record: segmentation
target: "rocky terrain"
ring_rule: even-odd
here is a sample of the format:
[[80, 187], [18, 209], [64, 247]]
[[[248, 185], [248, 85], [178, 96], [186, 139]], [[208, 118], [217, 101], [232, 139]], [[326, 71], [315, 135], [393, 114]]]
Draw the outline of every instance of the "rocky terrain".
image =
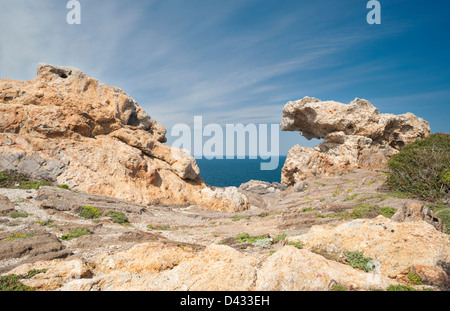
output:
[[[312, 177], [293, 187], [254, 181], [242, 185], [239, 190], [250, 198], [251, 209], [237, 213], [227, 213], [191, 205], [170, 204], [143, 205], [100, 195], [95, 195], [43, 185], [39, 190], [0, 189], [2, 218], [0, 216], [0, 271], [5, 275], [15, 274], [24, 276], [31, 271], [43, 272], [31, 278], [24, 278], [21, 283], [39, 290], [329, 290], [339, 285], [351, 290], [385, 289], [391, 286], [406, 286], [417, 289], [430, 288], [437, 290], [447, 290], [450, 258], [450, 238], [442, 221], [433, 215], [433, 210], [444, 206], [420, 201], [384, 190], [385, 173], [363, 170], [355, 170], [338, 177]], [[351, 266], [346, 258], [346, 252], [361, 252], [380, 266], [378, 270], [366, 271]], [[91, 206], [102, 213], [96, 218], [83, 218], [84, 206]], [[110, 210], [125, 213], [126, 222], [114, 222], [115, 218], [107, 215]], [[65, 239], [75, 229], [87, 229], [86, 235]], [[411, 284], [411, 275], [418, 276], [422, 282]]]
[[0, 80], [0, 289], [7, 283], [28, 290], [137, 290], [141, 291], [176, 290], [270, 290], [275, 291], [294, 290], [449, 290], [450, 241], [447, 222], [437, 216], [437, 211], [449, 210], [449, 201], [428, 202], [388, 191], [386, 187], [386, 160], [404, 145], [429, 134], [429, 124], [411, 114], [400, 116], [382, 115], [368, 102], [359, 99], [347, 105], [307, 98], [287, 104], [283, 112], [282, 130], [298, 130], [307, 138], [325, 138], [317, 148], [293, 147], [283, 169], [282, 184], [251, 180], [237, 188], [213, 188], [204, 183], [194, 159], [184, 151], [165, 146], [165, 129], [142, 110], [132, 98], [119, 89], [105, 85], [74, 68], [40, 64], [37, 78], [29, 81]]

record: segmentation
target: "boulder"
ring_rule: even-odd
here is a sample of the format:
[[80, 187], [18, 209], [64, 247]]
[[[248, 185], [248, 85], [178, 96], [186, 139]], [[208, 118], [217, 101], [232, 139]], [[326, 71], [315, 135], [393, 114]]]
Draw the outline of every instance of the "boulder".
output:
[[436, 230], [432, 225], [422, 221], [396, 222], [382, 216], [372, 219], [359, 219], [335, 227], [317, 226], [312, 227], [308, 233], [300, 236], [288, 237], [289, 242], [300, 242], [306, 249], [337, 261], [345, 261], [345, 252], [363, 252], [364, 256], [379, 262], [381, 266], [381, 274], [392, 279], [403, 280], [410, 270], [416, 271], [425, 283], [443, 287], [448, 285], [448, 274], [450, 270], [450, 236]]
[[446, 231], [446, 227], [443, 221], [436, 215], [434, 213], [431, 209], [427, 207], [423, 204], [419, 202], [415, 202], [407, 204], [403, 204], [392, 217], [391, 220], [401, 222], [414, 221], [418, 221], [422, 220], [434, 226], [438, 230], [445, 233]]
[[15, 211], [14, 205], [6, 196], [0, 195], [0, 217], [8, 216]]
[[[217, 191], [209, 188], [199, 176], [200, 172], [194, 158], [185, 151], [164, 145], [166, 129], [146, 113], [133, 98], [118, 88], [106, 85], [75, 68], [40, 64], [38, 68], [37, 77], [30, 81], [0, 80], [0, 170], [14, 170], [39, 180], [45, 180], [68, 185], [71, 189], [96, 194], [101, 194], [144, 204], [159, 203], [189, 203], [225, 211], [240, 211], [248, 208], [248, 201], [243, 194], [228, 190]], [[217, 193], [212, 202], [210, 193]]]
[[307, 148], [296, 145], [289, 152], [284, 166], [282, 170], [282, 183], [292, 185], [308, 177], [320, 175], [329, 176], [337, 175], [342, 172], [358, 168], [373, 169], [386, 169], [388, 159], [404, 147], [417, 139], [424, 138], [430, 135], [430, 128], [428, 122], [410, 113], [401, 115], [387, 114], [381, 114], [369, 101], [358, 98], [348, 104], [331, 101], [321, 101], [315, 98], [306, 97], [300, 100], [287, 103], [283, 110], [282, 115], [281, 130], [286, 131], [299, 131], [306, 139], [324, 139], [321, 143], [313, 148]]
[[376, 271], [369, 273], [355, 269], [349, 266], [332, 260], [328, 260], [321, 256], [304, 249], [298, 249], [293, 246], [287, 246], [279, 250], [266, 261], [258, 272], [258, 276], [256, 284], [256, 290], [265, 291], [327, 291], [332, 289], [333, 285], [339, 285], [343, 286], [348, 290], [357, 290], [386, 289], [389, 285], [397, 283], [384, 276], [379, 275]]

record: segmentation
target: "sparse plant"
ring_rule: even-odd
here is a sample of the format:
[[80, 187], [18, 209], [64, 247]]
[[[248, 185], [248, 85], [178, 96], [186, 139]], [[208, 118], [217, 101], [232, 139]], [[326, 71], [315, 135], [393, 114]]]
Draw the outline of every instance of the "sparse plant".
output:
[[371, 272], [374, 268], [373, 266], [368, 264], [372, 261], [372, 258], [369, 258], [364, 256], [362, 251], [360, 252], [346, 251], [345, 254], [347, 258], [346, 259], [346, 263], [354, 268], [362, 270], [366, 272]]
[[252, 245], [255, 246], [265, 249], [269, 249], [271, 247], [272, 243], [272, 239], [267, 237], [265, 238], [256, 240]]
[[235, 215], [232, 220], [234, 221], [238, 221], [241, 220], [246, 219], [246, 220], [250, 218], [247, 216]]
[[408, 276], [407, 274], [408, 282], [412, 285], [423, 285], [423, 281], [421, 277], [415, 272], [414, 271], [413, 269], [409, 268], [408, 269]]
[[79, 216], [88, 219], [94, 219], [99, 218], [102, 214], [102, 212], [92, 206], [83, 206], [82, 209], [83, 210], [79, 212]]
[[113, 210], [110, 210], [106, 212], [105, 215], [111, 218], [111, 219], [114, 223], [125, 224], [129, 224], [129, 222], [126, 215], [122, 212], [118, 212]]
[[303, 249], [303, 245], [299, 242], [295, 242], [289, 241], [288, 243], [287, 241], [285, 245], [290, 245], [295, 247], [299, 249]]
[[342, 285], [340, 284], [335, 284], [331, 287], [331, 291], [348, 291], [348, 289]]
[[170, 230], [170, 225], [155, 225], [157, 226], [151, 225], [147, 225], [147, 228], [151, 230], [155, 230], [162, 231]]
[[4, 276], [0, 277], [0, 291], [34, 291], [34, 288], [26, 286], [20, 282], [21, 276], [17, 275], [6, 275], [8, 276]]
[[14, 212], [10, 214], [10, 217], [15, 219], [16, 218], [27, 218], [29, 215], [27, 213], [19, 212]]
[[91, 229], [87, 228], [75, 228], [71, 230], [70, 231], [68, 234], [64, 234], [61, 238], [63, 240], [69, 240], [80, 237], [86, 235], [90, 235], [93, 233]]
[[247, 243], [252, 244], [256, 242], [258, 240], [267, 238], [267, 235], [255, 236], [251, 236], [247, 233], [242, 233], [235, 238], [235, 241], [239, 243]]
[[275, 244], [281, 241], [284, 241], [285, 240], [287, 236], [286, 233], [283, 233], [278, 235], [273, 239], [273, 243]]
[[417, 291], [417, 290], [411, 287], [403, 285], [391, 285], [385, 290], [388, 291]]
[[28, 271], [26, 279], [27, 278], [32, 278], [37, 275], [40, 274], [46, 273], [47, 271], [47, 269], [36, 269]]
[[9, 242], [21, 239], [27, 239], [36, 236], [36, 234], [34, 233], [28, 233], [24, 234], [20, 233], [11, 233], [10, 237], [7, 238], [1, 241]]

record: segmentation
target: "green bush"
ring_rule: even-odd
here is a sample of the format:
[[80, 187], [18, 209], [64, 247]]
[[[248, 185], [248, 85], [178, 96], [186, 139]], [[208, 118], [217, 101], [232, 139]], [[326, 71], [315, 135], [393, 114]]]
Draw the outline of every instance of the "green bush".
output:
[[16, 275], [10, 275], [6, 276], [0, 277], [0, 291], [33, 291], [35, 290], [31, 287], [26, 286], [19, 281], [21, 277], [22, 276]]
[[417, 290], [411, 287], [410, 287], [403, 285], [391, 285], [385, 290], [388, 291], [417, 291]]
[[14, 212], [10, 214], [10, 217], [15, 219], [16, 218], [27, 218], [29, 215], [25, 213], [19, 212]]
[[437, 216], [442, 220], [446, 227], [446, 233], [449, 234], [450, 234], [450, 209], [446, 209], [437, 213]]
[[61, 239], [64, 240], [69, 240], [83, 236], [92, 234], [92, 231], [88, 228], [73, 228], [69, 233], [62, 236]]
[[80, 216], [87, 219], [95, 219], [100, 217], [102, 213], [101, 211], [92, 206], [83, 206], [81, 212], [79, 212], [79, 216]]
[[348, 289], [342, 285], [340, 284], [335, 284], [331, 287], [331, 291], [348, 291]]
[[123, 212], [119, 212], [112, 210], [110, 210], [105, 213], [106, 216], [111, 217], [112, 221], [115, 223], [124, 224], [128, 224], [129, 222], [126, 216]]
[[362, 270], [366, 272], [368, 272], [372, 271], [374, 267], [373, 266], [369, 264], [372, 260], [371, 258], [368, 258], [363, 255], [363, 252], [356, 252], [346, 251], [345, 254], [347, 257], [347, 264], [353, 267], [354, 268]]
[[449, 196], [450, 190], [450, 134], [437, 133], [424, 139], [418, 140], [405, 147], [388, 161], [389, 171], [387, 180], [387, 184], [391, 190], [398, 191], [416, 196], [431, 201], [435, 201]]

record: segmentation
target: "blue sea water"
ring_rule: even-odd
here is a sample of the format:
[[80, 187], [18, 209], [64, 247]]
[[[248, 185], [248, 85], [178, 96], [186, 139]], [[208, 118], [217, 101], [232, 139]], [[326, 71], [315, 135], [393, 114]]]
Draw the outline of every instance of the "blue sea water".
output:
[[253, 159], [215, 159], [209, 160], [204, 158], [196, 160], [201, 172], [200, 175], [207, 184], [212, 186], [221, 187], [233, 186], [238, 187], [243, 183], [247, 182], [250, 180], [258, 180], [270, 182], [281, 182], [281, 171], [287, 156], [279, 156], [279, 164], [276, 170], [265, 171], [260, 168], [261, 162], [269, 162], [269, 160]]

